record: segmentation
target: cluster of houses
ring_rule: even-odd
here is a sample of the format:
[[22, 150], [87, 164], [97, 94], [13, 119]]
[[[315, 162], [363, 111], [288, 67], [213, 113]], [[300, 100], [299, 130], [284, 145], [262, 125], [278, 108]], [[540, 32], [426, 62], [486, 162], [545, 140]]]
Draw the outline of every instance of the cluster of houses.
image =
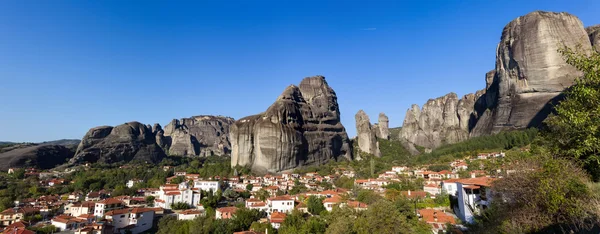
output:
[[[59, 230], [80, 234], [131, 233], [141, 233], [151, 229], [156, 219], [166, 215], [172, 215], [181, 220], [191, 220], [206, 213], [201, 204], [202, 194], [213, 193], [226, 188], [239, 192], [250, 192], [252, 196], [244, 201], [246, 208], [264, 211], [268, 216], [260, 222], [268, 222], [277, 230], [289, 212], [296, 209], [308, 213], [306, 202], [310, 196], [320, 197], [326, 210], [331, 211], [336, 207], [348, 207], [358, 210], [367, 210], [368, 205], [351, 199], [351, 190], [336, 188], [331, 185], [336, 178], [342, 177], [355, 178], [354, 170], [338, 167], [333, 175], [320, 175], [316, 172], [303, 174], [285, 173], [278, 175], [252, 176], [248, 175], [225, 178], [216, 177], [200, 178], [198, 174], [191, 174], [184, 172], [175, 172], [173, 177], [167, 178], [166, 183], [158, 188], [150, 188], [140, 189], [137, 196], [112, 196], [104, 190], [86, 193], [75, 193], [58, 196], [43, 196], [33, 199], [15, 200], [15, 207], [0, 212], [0, 226], [4, 227], [3, 233], [34, 233], [27, 230], [27, 226], [43, 227], [51, 224]], [[431, 225], [433, 234], [445, 229], [447, 223], [455, 224], [457, 218], [468, 223], [473, 222], [473, 217], [488, 207], [491, 197], [490, 185], [494, 179], [479, 170], [470, 170], [470, 178], [459, 178], [459, 172], [469, 169], [465, 160], [456, 160], [449, 164], [451, 170], [429, 171], [422, 167], [412, 168], [405, 166], [395, 166], [374, 178], [354, 179], [354, 187], [358, 189], [367, 189], [385, 195], [387, 185], [406, 179], [423, 181], [421, 190], [401, 191], [402, 195], [410, 199], [434, 198], [442, 194], [449, 196], [453, 200], [452, 207], [442, 207], [414, 210], [419, 217]], [[53, 174], [27, 169], [26, 174], [39, 176], [44, 186], [52, 186], [66, 182]], [[233, 218], [238, 208], [232, 206], [216, 208], [216, 219]], [[474, 159], [481, 160], [500, 157], [504, 157], [504, 153], [478, 154]], [[304, 193], [290, 195], [289, 191], [296, 186], [301, 186], [306, 188]], [[262, 190], [267, 191], [269, 196], [261, 200], [255, 195]], [[177, 203], [184, 203], [189, 209], [173, 211]], [[131, 179], [125, 185], [130, 188], [143, 180]], [[175, 184], [171, 182], [178, 177], [184, 177], [183, 182]], [[145, 198], [154, 197], [152, 202]], [[326, 188], [323, 184], [330, 184]]]

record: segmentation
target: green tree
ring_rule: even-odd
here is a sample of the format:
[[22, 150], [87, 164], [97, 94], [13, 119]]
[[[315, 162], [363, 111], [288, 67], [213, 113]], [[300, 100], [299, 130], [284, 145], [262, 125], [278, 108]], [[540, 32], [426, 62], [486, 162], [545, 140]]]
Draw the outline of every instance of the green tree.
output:
[[233, 216], [232, 221], [231, 219], [232, 230], [237, 231], [244, 231], [249, 229], [253, 222], [258, 221], [261, 217], [259, 211], [255, 209], [239, 208]]
[[253, 187], [253, 184], [249, 184], [246, 186], [246, 190], [248, 191], [252, 191]]
[[190, 208], [189, 204], [181, 202], [178, 202], [174, 204], [171, 207], [172, 209], [177, 210], [183, 210], [188, 209]]
[[[386, 233], [419, 233], [423, 231], [410, 224], [406, 217], [401, 215], [400, 211], [390, 208], [394, 206], [391, 202], [384, 200], [380, 200], [369, 207], [366, 212], [361, 213], [354, 224], [354, 228], [357, 234]], [[430, 230], [426, 230], [425, 234], [431, 231]]]
[[25, 169], [19, 168], [20, 169], [15, 169], [13, 173], [13, 177], [17, 179], [23, 179], [25, 176]]
[[556, 114], [549, 117], [546, 121], [548, 128], [548, 132], [545, 136], [546, 144], [554, 154], [575, 160], [582, 163], [587, 172], [591, 175], [594, 181], [600, 181], [600, 126], [599, 122], [600, 118], [600, 54], [595, 52], [589, 55], [576, 49], [565, 48], [560, 51], [564, 57], [567, 63], [573, 66], [583, 72], [583, 76], [575, 80], [575, 84], [564, 92], [565, 98], [555, 108]]
[[250, 230], [253, 231], [263, 233], [265, 233], [265, 229], [268, 233], [276, 233], [276, 231], [269, 222], [259, 223], [261, 222], [253, 222], [250, 227]]
[[322, 202], [323, 200], [315, 196], [309, 196], [308, 200], [307, 201], [307, 207], [309, 212], [314, 215], [318, 215], [322, 212], [326, 210]]
[[287, 215], [284, 221], [278, 231], [279, 234], [293, 234], [300, 233], [305, 222], [305, 220], [302, 212], [297, 210], [293, 210], [292, 213]]
[[264, 201], [268, 198], [270, 197], [270, 193], [266, 190], [265, 189], [261, 189], [255, 193], [256, 197], [262, 201]]
[[149, 196], [145, 197], [145, 200], [147, 205], [152, 207], [153, 205], [154, 207], [154, 203], [155, 197], [153, 196]]
[[372, 204], [382, 199], [382, 197], [378, 195], [378, 194], [371, 190], [360, 190], [357, 194], [357, 200], [364, 203], [368, 204]]
[[592, 224], [600, 222], [600, 202], [599, 195], [591, 191], [586, 174], [582, 169], [566, 159], [556, 159], [543, 153], [527, 158], [518, 159], [518, 164], [513, 164], [516, 171], [493, 183], [494, 196], [491, 200], [491, 205], [477, 220], [477, 224], [471, 227], [475, 233], [483, 232], [494, 233], [568, 233], [572, 230], [578, 232], [590, 228]]
[[172, 178], [170, 183], [173, 184], [178, 184], [185, 181], [185, 177], [183, 176], [178, 176], [174, 178]]

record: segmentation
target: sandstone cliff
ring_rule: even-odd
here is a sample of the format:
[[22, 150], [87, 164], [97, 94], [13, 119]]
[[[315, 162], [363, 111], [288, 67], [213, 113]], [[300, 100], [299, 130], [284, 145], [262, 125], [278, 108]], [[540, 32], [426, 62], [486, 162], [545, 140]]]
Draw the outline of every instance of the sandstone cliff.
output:
[[379, 114], [378, 123], [375, 124], [374, 127], [376, 130], [376, 136], [377, 138], [389, 140], [390, 138], [389, 122], [389, 118], [383, 113], [381, 113]]
[[590, 42], [591, 40], [592, 45], [597, 52], [600, 52], [600, 25], [596, 25], [594, 26], [593, 26], [586, 28], [586, 30], [589, 36]]
[[585, 30], [581, 21], [576, 17], [567, 13], [558, 13], [537, 11], [515, 19], [504, 28], [496, 54], [496, 68], [486, 74], [486, 88], [473, 94], [468, 94], [456, 105], [453, 95], [429, 100], [421, 110], [415, 105], [407, 112], [401, 133], [401, 138], [420, 146], [434, 148], [446, 143], [452, 143], [467, 139], [467, 137], [494, 134], [504, 130], [520, 129], [539, 126], [551, 111], [552, 104], [558, 100], [562, 91], [573, 84], [574, 79], [582, 74], [565, 62], [557, 50], [563, 46], [574, 48], [580, 46], [585, 51], [592, 50], [592, 42], [597, 36], [598, 27], [591, 27]]
[[308, 165], [318, 165], [326, 163], [330, 160], [352, 159], [352, 150], [344, 127], [340, 121], [340, 114], [336, 95], [323, 76], [316, 76], [303, 79], [299, 86], [289, 86], [266, 111], [257, 115], [249, 116], [236, 121], [230, 128], [230, 139], [232, 147], [231, 167], [238, 165], [250, 166], [253, 171], [260, 173], [273, 173]]
[[220, 116], [196, 116], [189, 118], [184, 118], [179, 120], [175, 119], [165, 126], [163, 140], [167, 142], [168, 148], [168, 153], [172, 155], [189, 156], [199, 156], [222, 155], [229, 154], [231, 147], [229, 139], [229, 127], [234, 121], [232, 118]]
[[431, 99], [420, 109], [418, 105], [413, 105], [407, 112], [400, 134], [400, 138], [417, 145], [427, 148], [435, 148], [445, 144], [455, 143], [467, 139], [469, 132], [469, 120], [474, 107], [476, 96], [475, 94], [468, 94], [459, 100], [455, 93], [450, 93], [446, 95], [435, 99]]
[[61, 144], [57, 142], [57, 144], [51, 144], [47, 143], [41, 144], [19, 144], [3, 148], [0, 149], [0, 170], [6, 171], [7, 169], [12, 167], [21, 168], [30, 168], [30, 167], [42, 169], [50, 169], [65, 163], [74, 156], [76, 145], [65, 144]]
[[138, 122], [130, 122], [115, 127], [107, 126], [96, 127], [89, 130], [80, 143], [74, 156], [70, 161], [71, 164], [86, 162], [103, 162], [107, 163], [137, 161], [157, 163], [166, 156], [164, 152], [156, 142], [156, 137], [153, 133], [151, 128]]
[[376, 135], [378, 134], [379, 128], [371, 125], [369, 117], [363, 110], [359, 110], [355, 116], [356, 124], [357, 134], [356, 138], [358, 145], [360, 151], [374, 155], [380, 158], [381, 154], [379, 148], [379, 146]]

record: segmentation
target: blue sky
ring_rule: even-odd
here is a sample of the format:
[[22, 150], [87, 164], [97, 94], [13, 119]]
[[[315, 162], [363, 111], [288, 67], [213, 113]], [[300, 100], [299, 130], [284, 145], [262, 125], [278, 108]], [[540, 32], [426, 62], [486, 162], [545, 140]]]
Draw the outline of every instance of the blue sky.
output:
[[401, 126], [406, 111], [412, 103], [423, 104], [426, 100], [452, 92], [462, 95], [484, 88], [484, 74], [494, 68], [496, 47], [504, 26], [517, 17], [535, 10], [565, 11], [580, 17], [585, 26], [600, 24], [600, 1], [486, 1], [482, 0], [448, 1], [214, 1], [40, 1], [0, 0], [0, 101], [0, 141], [41, 141], [65, 138], [81, 138], [91, 126], [116, 125], [135, 120], [150, 124], [157, 122], [165, 126], [171, 119], [203, 114], [224, 115], [239, 118], [264, 111], [289, 84], [298, 84], [305, 76], [324, 75], [337, 93], [343, 122], [351, 137], [355, 135], [354, 113], [363, 108], [375, 123], [379, 111], [389, 115], [391, 127]]

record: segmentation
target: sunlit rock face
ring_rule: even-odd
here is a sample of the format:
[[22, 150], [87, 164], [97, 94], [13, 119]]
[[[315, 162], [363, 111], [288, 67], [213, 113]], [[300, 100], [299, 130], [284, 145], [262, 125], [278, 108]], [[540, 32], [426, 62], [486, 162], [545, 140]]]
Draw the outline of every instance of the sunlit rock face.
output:
[[352, 159], [351, 145], [344, 127], [340, 121], [340, 114], [336, 95], [323, 76], [317, 76], [304, 78], [299, 86], [292, 85], [287, 87], [277, 99], [265, 112], [238, 120], [231, 126], [230, 137], [232, 148], [232, 166], [240, 165], [251, 167], [253, 171], [260, 173], [275, 173], [303, 166], [324, 164], [331, 160]]

